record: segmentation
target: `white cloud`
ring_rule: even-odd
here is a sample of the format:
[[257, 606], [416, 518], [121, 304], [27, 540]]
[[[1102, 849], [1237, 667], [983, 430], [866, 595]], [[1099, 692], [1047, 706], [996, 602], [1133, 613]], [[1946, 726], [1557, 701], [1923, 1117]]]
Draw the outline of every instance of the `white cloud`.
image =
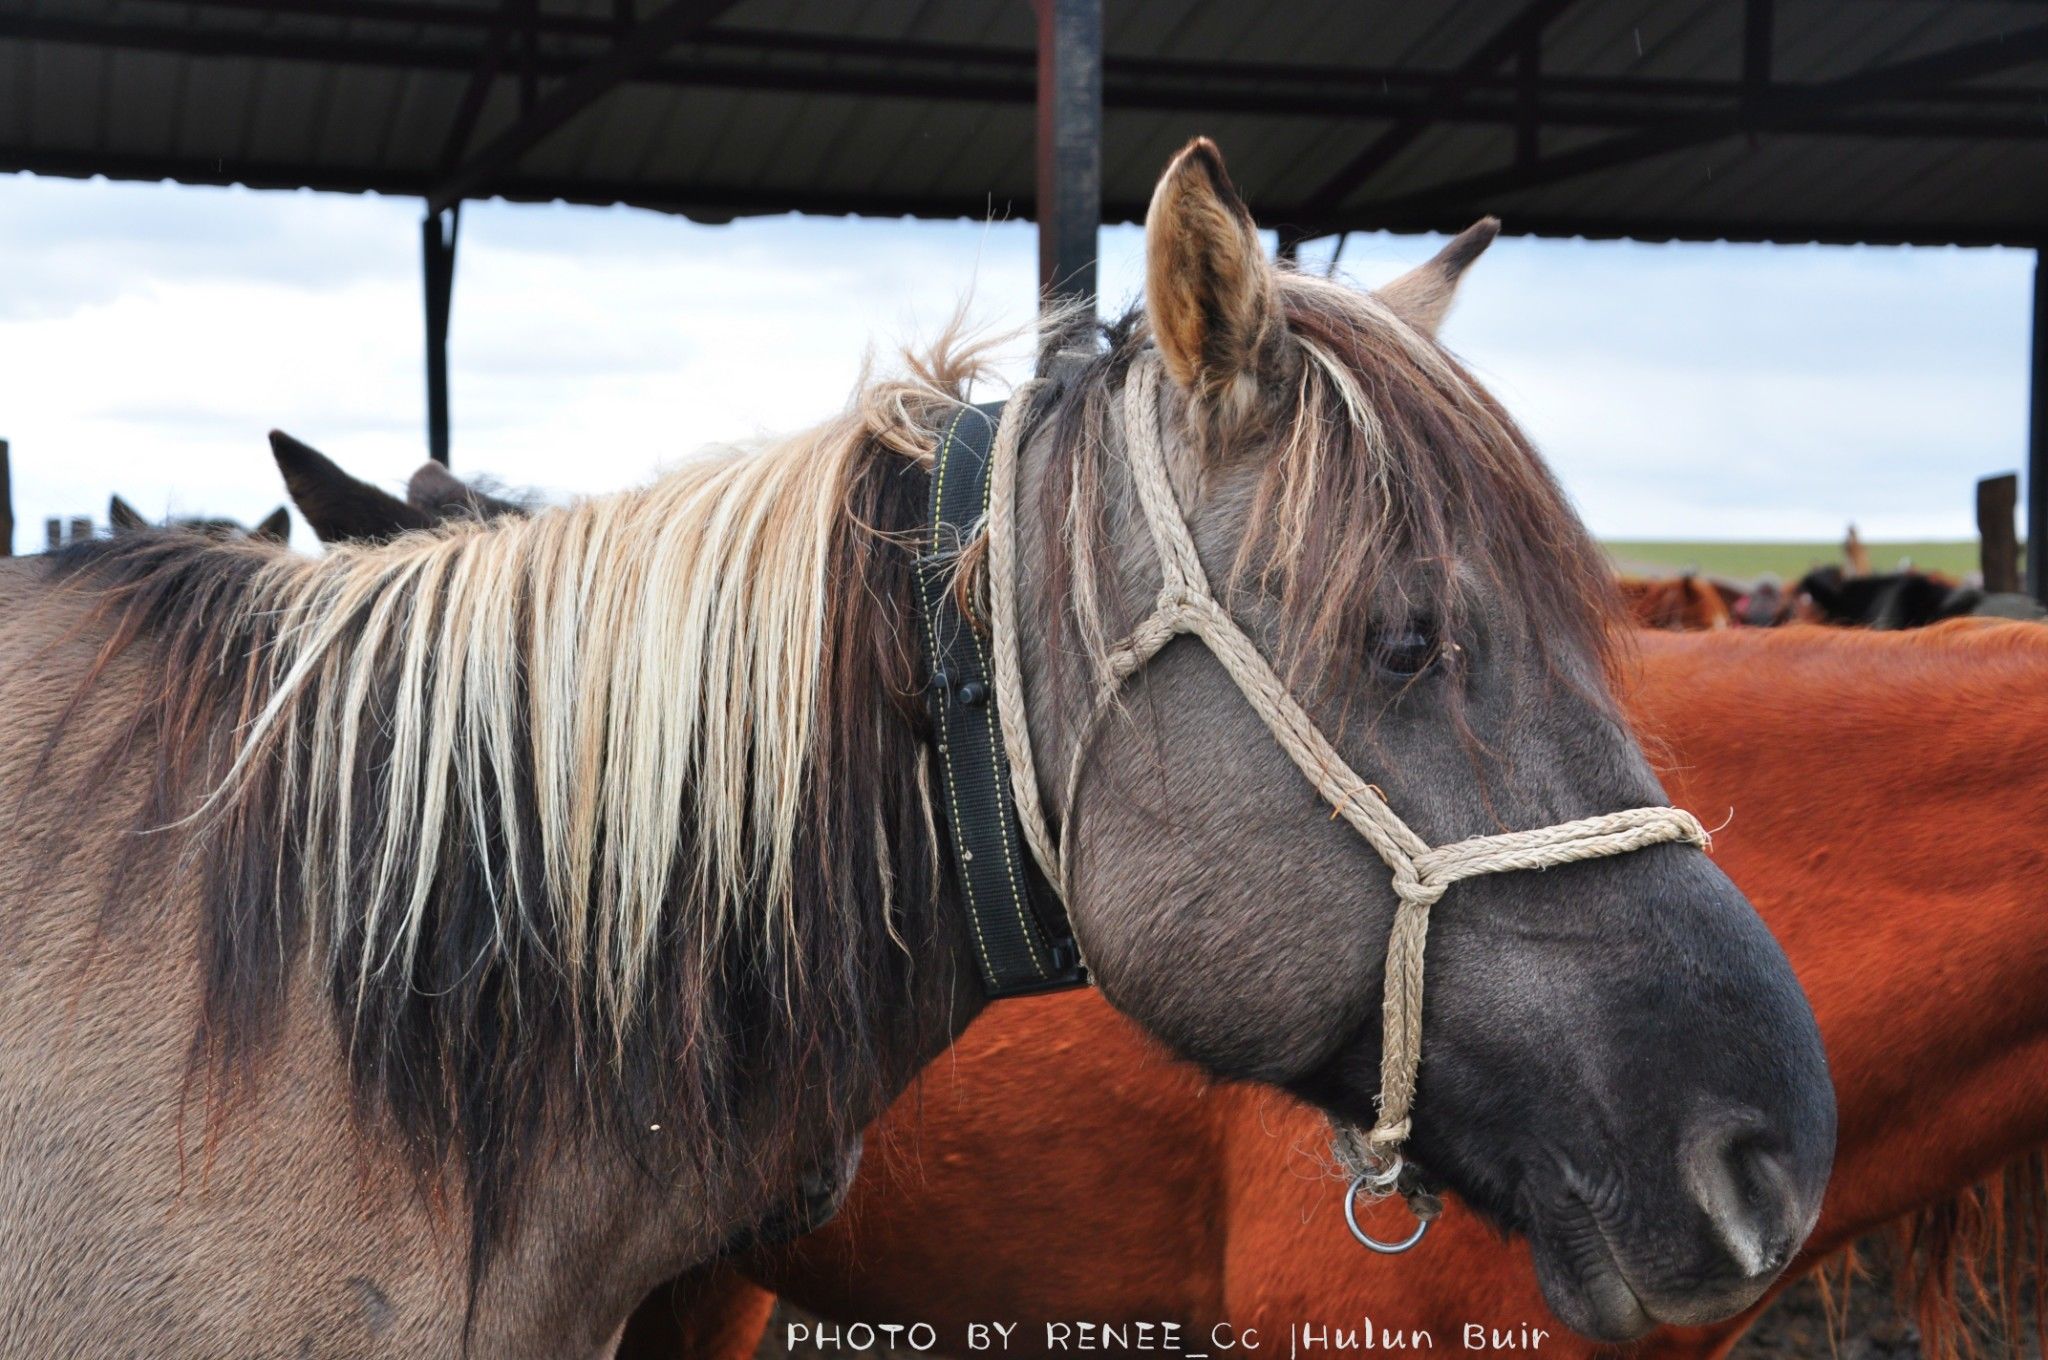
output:
[[[1833, 537], [1853, 517], [1873, 536], [1968, 535], [1973, 478], [2023, 459], [2030, 256], [2019, 252], [1643, 246], [1509, 240], [1477, 267], [1446, 335], [1529, 426], [1597, 531], [1614, 536]], [[118, 489], [146, 511], [260, 516], [281, 498], [262, 437], [272, 425], [289, 429], [366, 475], [395, 486], [423, 457], [418, 205], [406, 200], [0, 178], [0, 250], [11, 265], [0, 293], [0, 436], [13, 440], [19, 546], [37, 543], [44, 514], [102, 513], [107, 492]], [[1034, 307], [1030, 226], [772, 218], [713, 228], [643, 212], [481, 204], [465, 210], [451, 344], [456, 468], [554, 492], [593, 491], [632, 483], [703, 446], [798, 427], [837, 407], [867, 354], [935, 331], [971, 287], [974, 316], [997, 325], [1025, 325]], [[1347, 250], [1346, 272], [1368, 282], [1386, 278], [1434, 248], [1425, 240], [1361, 236]], [[1103, 295], [1132, 298], [1141, 273], [1138, 232], [1104, 232]]]

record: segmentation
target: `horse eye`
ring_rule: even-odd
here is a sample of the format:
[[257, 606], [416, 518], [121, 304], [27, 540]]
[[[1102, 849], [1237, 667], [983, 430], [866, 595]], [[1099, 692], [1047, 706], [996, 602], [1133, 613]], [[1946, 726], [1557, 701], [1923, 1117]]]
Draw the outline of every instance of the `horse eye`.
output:
[[1439, 659], [1441, 648], [1435, 629], [1424, 620], [1412, 620], [1405, 624], [1376, 632], [1373, 645], [1373, 661], [1382, 672], [1399, 679], [1412, 679], [1424, 673]]

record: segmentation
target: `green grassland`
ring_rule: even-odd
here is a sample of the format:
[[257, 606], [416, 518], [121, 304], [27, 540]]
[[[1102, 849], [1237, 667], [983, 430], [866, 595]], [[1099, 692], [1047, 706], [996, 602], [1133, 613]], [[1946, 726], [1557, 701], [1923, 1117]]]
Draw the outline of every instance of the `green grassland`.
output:
[[[1767, 573], [1791, 583], [1817, 565], [1842, 561], [1841, 543], [1629, 540], [1606, 540], [1603, 546], [1624, 572], [1694, 571], [1743, 582]], [[1978, 568], [1978, 545], [1974, 539], [1957, 541], [1869, 542], [1865, 544], [1873, 571], [1889, 572], [1908, 559], [1914, 567], [1959, 576]]]

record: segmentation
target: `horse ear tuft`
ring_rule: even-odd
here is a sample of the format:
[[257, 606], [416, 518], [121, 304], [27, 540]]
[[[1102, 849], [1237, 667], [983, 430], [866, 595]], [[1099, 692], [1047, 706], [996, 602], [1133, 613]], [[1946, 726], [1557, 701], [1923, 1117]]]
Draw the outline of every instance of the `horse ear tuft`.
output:
[[116, 532], [129, 532], [149, 528], [148, 521], [123, 498], [116, 494], [110, 497], [108, 509], [108, 520], [111, 529]]
[[1146, 218], [1147, 309], [1155, 339], [1172, 379], [1200, 398], [1215, 399], [1254, 375], [1264, 348], [1280, 331], [1271, 272], [1252, 217], [1234, 189], [1217, 146], [1206, 138], [1196, 138], [1175, 156], [1156, 187]]
[[1424, 264], [1375, 290], [1381, 302], [1415, 329], [1433, 337], [1437, 333], [1453, 301], [1460, 280], [1467, 267], [1482, 254], [1499, 234], [1500, 222], [1490, 215], [1467, 228]]

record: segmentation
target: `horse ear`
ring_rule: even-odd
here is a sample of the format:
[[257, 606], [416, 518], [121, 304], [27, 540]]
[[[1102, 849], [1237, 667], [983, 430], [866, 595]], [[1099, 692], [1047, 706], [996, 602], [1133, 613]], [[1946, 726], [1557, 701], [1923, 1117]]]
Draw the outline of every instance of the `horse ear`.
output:
[[279, 506], [252, 530], [252, 537], [284, 544], [289, 542], [291, 522], [289, 510], [283, 506]]
[[1376, 295], [1389, 309], [1415, 329], [1434, 337], [1453, 301], [1459, 281], [1467, 267], [1483, 253], [1500, 232], [1499, 220], [1488, 216], [1464, 230], [1427, 262], [1377, 289]]
[[378, 488], [351, 476], [324, 455], [279, 430], [269, 435], [273, 453], [289, 495], [319, 539], [328, 542], [385, 538], [432, 524], [434, 518]]
[[108, 512], [109, 525], [115, 532], [129, 532], [149, 527], [147, 520], [119, 495], [115, 494], [110, 497]]
[[525, 506], [491, 495], [456, 477], [438, 462], [429, 461], [416, 470], [408, 482], [407, 499], [413, 505], [439, 519], [461, 516], [490, 520], [506, 516], [525, 516], [528, 512]]
[[1206, 138], [1196, 138], [1175, 156], [1156, 187], [1146, 218], [1147, 309], [1153, 333], [1171, 378], [1197, 396], [1214, 399], [1256, 372], [1263, 348], [1280, 332], [1272, 275], [1251, 214], [1236, 194], [1216, 145]]

